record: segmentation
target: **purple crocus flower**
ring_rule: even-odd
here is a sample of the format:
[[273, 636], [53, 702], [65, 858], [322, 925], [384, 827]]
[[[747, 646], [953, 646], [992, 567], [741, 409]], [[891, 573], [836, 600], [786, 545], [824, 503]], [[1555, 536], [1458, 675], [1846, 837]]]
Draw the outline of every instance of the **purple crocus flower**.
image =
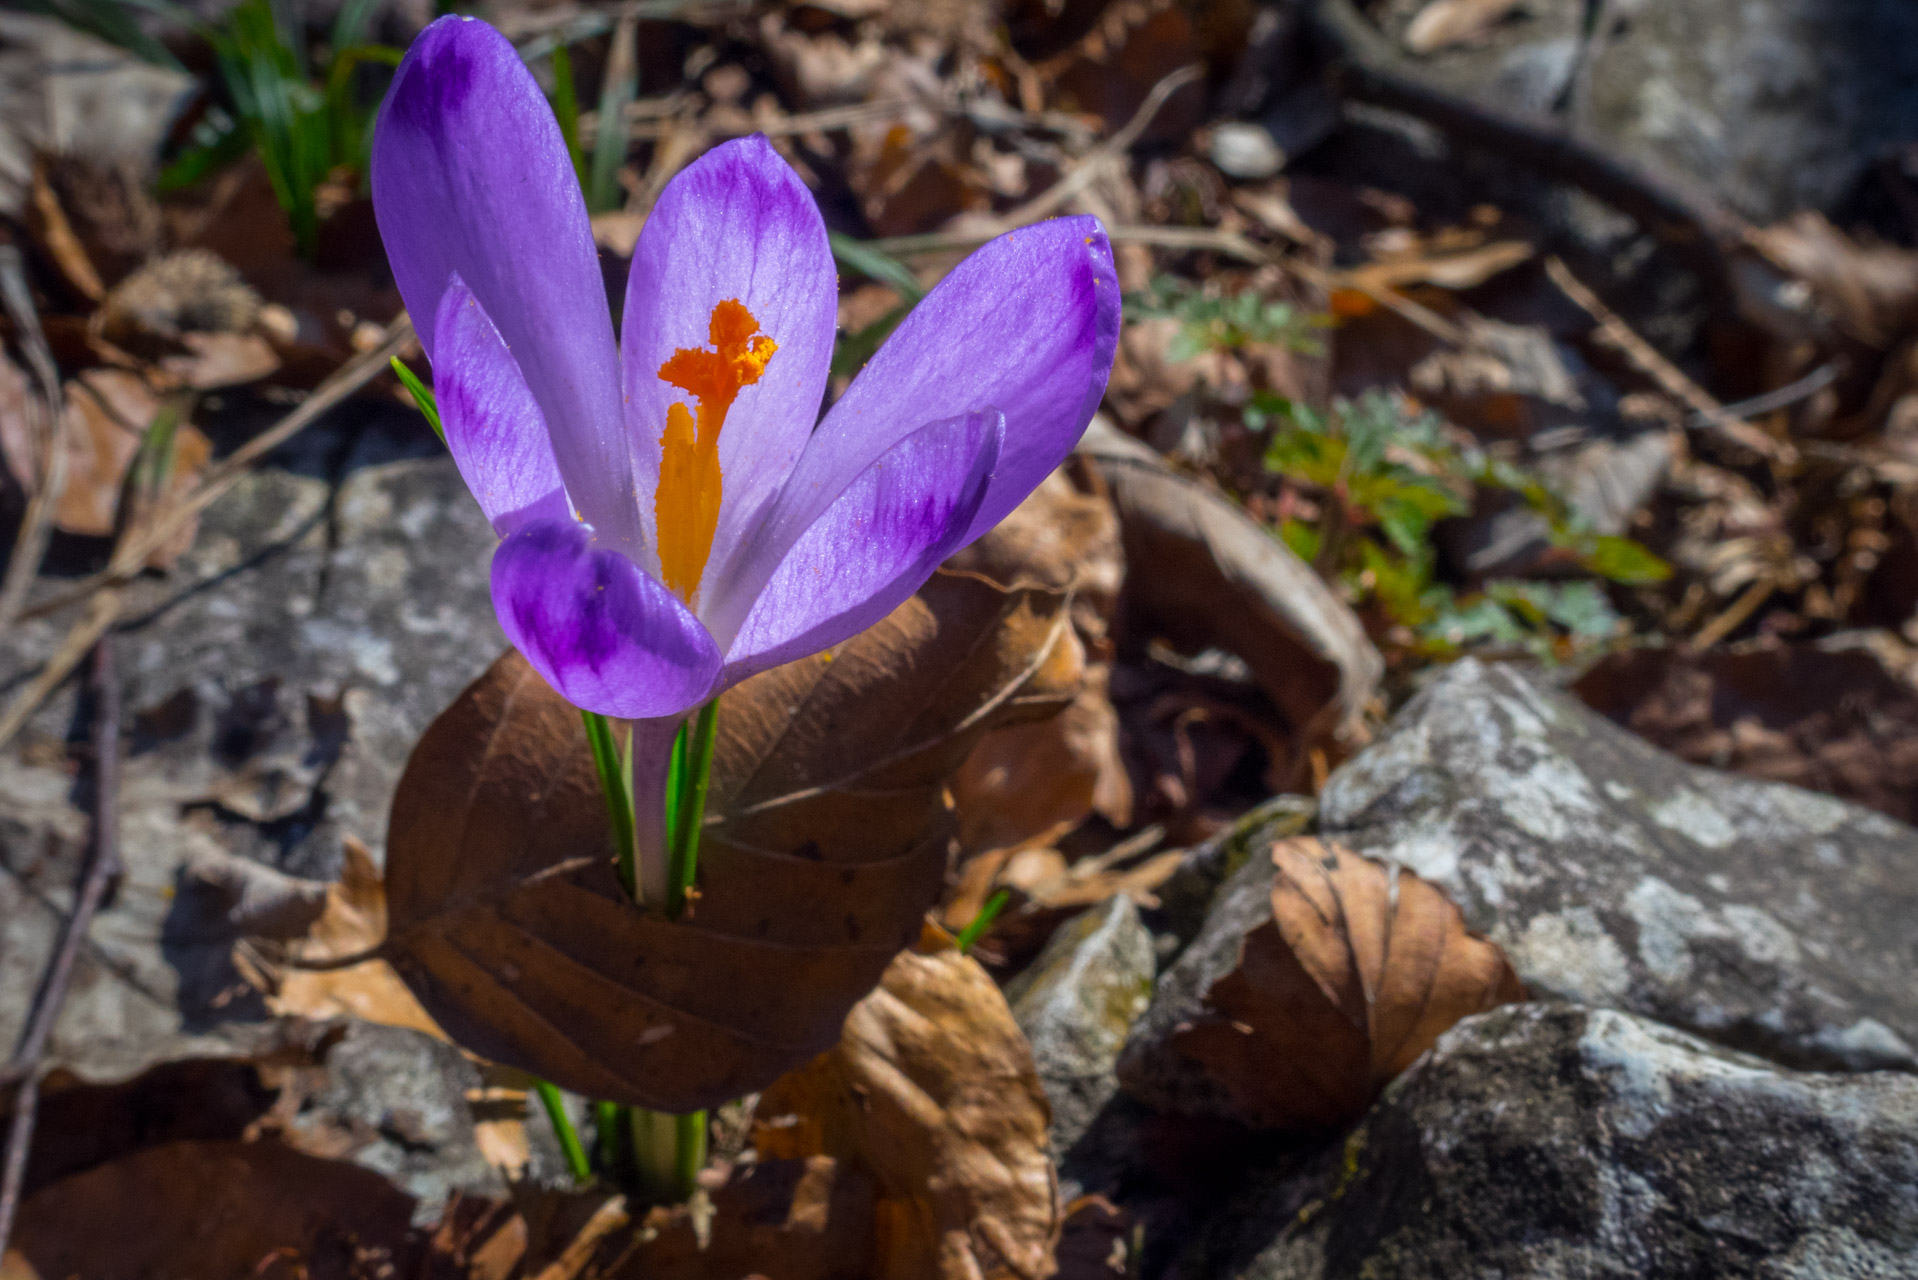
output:
[[824, 225], [810, 193], [762, 136], [717, 146], [667, 185], [636, 244], [617, 346], [584, 202], [554, 115], [511, 44], [483, 21], [449, 16], [429, 26], [406, 53], [381, 111], [372, 156], [373, 204], [396, 279], [431, 364], [449, 450], [501, 539], [490, 573], [495, 609], [508, 638], [557, 692], [584, 709], [635, 721], [640, 768], [687, 712], [750, 674], [836, 644], [876, 622], [917, 590], [942, 560], [999, 522], [1068, 454], [1100, 401], [1113, 358], [1121, 310], [1108, 239], [1095, 218], [1065, 217], [1006, 234], [970, 255], [918, 305], [817, 426], [834, 341], [838, 285]]

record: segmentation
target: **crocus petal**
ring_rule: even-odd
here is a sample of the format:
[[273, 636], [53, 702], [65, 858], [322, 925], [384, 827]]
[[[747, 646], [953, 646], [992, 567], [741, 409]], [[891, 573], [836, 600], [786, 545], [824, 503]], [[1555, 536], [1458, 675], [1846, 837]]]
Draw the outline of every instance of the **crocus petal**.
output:
[[542, 414], [495, 326], [471, 292], [456, 277], [442, 298], [434, 324], [437, 356], [433, 385], [448, 446], [465, 482], [502, 538], [530, 520], [564, 518], [569, 511]]
[[642, 520], [651, 531], [667, 410], [676, 402], [695, 409], [688, 392], [661, 380], [660, 367], [680, 349], [706, 349], [715, 305], [731, 299], [743, 305], [777, 347], [757, 381], [739, 391], [718, 439], [723, 498], [704, 580], [722, 579], [739, 542], [793, 467], [815, 425], [828, 376], [836, 324], [837, 281], [824, 224], [810, 192], [762, 136], [752, 136], [716, 146], [670, 181], [648, 218], [634, 252], [621, 331], [623, 380]]
[[782, 557], [728, 651], [723, 684], [838, 643], [876, 623], [920, 587], [943, 560], [961, 545], [989, 489], [1006, 430], [1005, 418], [995, 410], [987, 410], [926, 425], [896, 445], [859, 475]]
[[619, 553], [597, 545], [585, 527], [571, 520], [540, 520], [526, 524], [501, 543], [492, 561], [491, 584], [496, 613], [509, 639], [558, 693], [581, 708], [620, 718], [648, 718], [676, 714], [701, 703], [712, 689], [721, 658], [710, 635], [675, 596]]
[[898, 440], [913, 424], [993, 405], [1005, 416], [1005, 441], [997, 469], [966, 540], [984, 533], [1020, 503], [1071, 451], [1100, 402], [1112, 365], [1120, 322], [1120, 298], [1109, 241], [1095, 217], [1066, 217], [1010, 232], [976, 250], [921, 301], [855, 379], [821, 424], [789, 481], [787, 501], [799, 505], [836, 491], [843, 480]]
[[400, 65], [381, 109], [372, 153], [371, 182], [376, 216], [398, 286], [436, 368], [440, 362], [437, 322], [442, 295], [457, 274], [497, 326], [550, 430], [557, 465], [573, 504], [607, 539], [636, 548], [640, 536], [620, 415], [617, 353], [586, 209], [555, 117], [512, 45], [489, 25], [474, 19], [447, 16], [418, 36]]

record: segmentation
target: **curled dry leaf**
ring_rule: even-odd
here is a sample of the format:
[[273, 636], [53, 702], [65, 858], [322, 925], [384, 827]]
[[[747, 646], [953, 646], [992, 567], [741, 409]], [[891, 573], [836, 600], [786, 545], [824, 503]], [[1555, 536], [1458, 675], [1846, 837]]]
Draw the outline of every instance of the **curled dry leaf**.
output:
[[[60, 437], [68, 456], [67, 479], [55, 511], [55, 524], [63, 531], [84, 536], [104, 537], [115, 533], [130, 468], [141, 450], [143, 437], [164, 407], [142, 378], [120, 369], [92, 369], [67, 382]], [[173, 428], [171, 454], [166, 464], [165, 499], [176, 497], [192, 484], [211, 456], [211, 441], [196, 428], [184, 422]], [[191, 545], [191, 527], [150, 559], [153, 567], [164, 567]]]
[[1260, 1129], [1317, 1130], [1337, 1128], [1360, 1115], [1383, 1087], [1461, 1018], [1525, 996], [1514, 972], [1499, 947], [1468, 932], [1458, 909], [1439, 889], [1409, 872], [1309, 837], [1280, 840], [1273, 846], [1270, 914], [1241, 934], [1237, 962], [1203, 990], [1202, 1009], [1172, 1029], [1163, 1050], [1197, 1067], [1227, 1097], [1233, 1117]]
[[[1044, 721], [998, 729], [984, 736], [953, 780], [962, 847], [969, 854], [1057, 839], [1095, 811], [1119, 827], [1129, 823], [1134, 796], [1119, 745], [1118, 717], [1107, 696], [1108, 667], [1098, 662], [1088, 668], [1077, 698], [1062, 714]], [[1073, 626], [1089, 647], [1105, 649], [1125, 571], [1117, 515], [1103, 492], [1081, 492], [1067, 477], [1071, 464], [1055, 472], [999, 526], [947, 563], [1006, 585], [1036, 584], [1071, 593]]]
[[756, 1090], [835, 1043], [843, 1018], [913, 935], [942, 881], [952, 835], [947, 780], [987, 729], [1056, 714], [1077, 694], [1078, 663], [1055, 661], [1070, 632], [1062, 595], [1038, 589], [1007, 589], [968, 575], [941, 574], [878, 625], [834, 649], [762, 674], [726, 693], [720, 704], [696, 909], [678, 923], [635, 908], [616, 882], [603, 799], [577, 714], [514, 653], [503, 657], [427, 729], [399, 784], [387, 846], [389, 932], [383, 952], [437, 1020], [466, 1048], [584, 1094], [683, 1114]]
[[957, 951], [945, 935], [929, 930], [920, 947], [894, 958], [876, 990], [854, 1006], [837, 1047], [775, 1083], [760, 1099], [754, 1139], [762, 1157], [784, 1159], [829, 1155], [870, 1172], [878, 1185], [872, 1280], [977, 1280], [981, 1277], [1033, 1280], [1052, 1274], [1062, 1215], [1056, 1176], [1047, 1151], [1049, 1110], [1026, 1043], [1000, 990], [977, 962]]
[[1119, 719], [1107, 696], [1107, 670], [1101, 666], [1090, 672], [1077, 698], [1062, 714], [1046, 721], [999, 730], [985, 736], [953, 779], [953, 794], [960, 818], [962, 846], [969, 852], [1008, 848], [1060, 838], [1095, 811], [1119, 828], [1131, 821], [1132, 789], [1119, 748]]
[[1096, 417], [1078, 449], [1096, 461], [1120, 514], [1127, 565], [1126, 598], [1141, 624], [1153, 627], [1175, 643], [1197, 649], [1215, 645], [1238, 654], [1303, 739], [1329, 733], [1351, 740], [1361, 733], [1360, 717], [1377, 692], [1384, 661], [1353, 611], [1309, 566], [1224, 496], [1171, 468], [1155, 452]]
[[[308, 969], [293, 967], [266, 975], [267, 1003], [274, 1014], [318, 1019], [345, 1016], [422, 1031], [445, 1039], [445, 1035], [385, 959], [370, 958], [346, 968]], [[288, 949], [295, 964], [318, 964], [363, 953], [378, 945], [385, 935], [387, 915], [385, 885], [367, 847], [350, 836], [344, 843], [344, 865], [340, 881], [325, 886], [323, 910], [303, 936]]]

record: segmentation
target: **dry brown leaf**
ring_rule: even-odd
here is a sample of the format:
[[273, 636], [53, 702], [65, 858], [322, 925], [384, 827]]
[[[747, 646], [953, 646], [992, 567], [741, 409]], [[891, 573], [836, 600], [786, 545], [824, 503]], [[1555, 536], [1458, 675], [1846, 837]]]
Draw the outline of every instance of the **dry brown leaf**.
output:
[[962, 847], [970, 853], [1058, 839], [1096, 811], [1118, 828], [1129, 824], [1134, 796], [1119, 748], [1119, 721], [1106, 695], [1106, 669], [1102, 666], [1090, 671], [1080, 694], [1064, 713], [1047, 721], [995, 731], [982, 740], [953, 779], [952, 789], [959, 816]]
[[1431, 285], [1450, 290], [1468, 290], [1531, 259], [1537, 250], [1530, 244], [1522, 241], [1496, 241], [1477, 246], [1448, 251], [1424, 251], [1387, 258], [1336, 274], [1337, 285], [1365, 293], [1399, 290], [1414, 285]]
[[826, 1154], [871, 1171], [878, 1187], [873, 1280], [978, 1280], [981, 1276], [1033, 1280], [1052, 1274], [1062, 1217], [1056, 1176], [1047, 1151], [1049, 1110], [1026, 1044], [999, 989], [979, 964], [956, 950], [944, 935], [931, 931], [918, 949], [900, 954], [887, 969], [879, 987], [853, 1008], [837, 1047], [768, 1088], [758, 1106], [755, 1142], [763, 1156], [789, 1159]]
[[1409, 51], [1422, 55], [1481, 36], [1509, 14], [1520, 8], [1525, 0], [1433, 0], [1412, 19], [1401, 40]]
[[1906, 823], [1918, 821], [1918, 695], [1866, 651], [1767, 643], [1700, 653], [1681, 648], [1640, 648], [1609, 655], [1590, 668], [1571, 688], [1588, 706], [1686, 761], [1822, 792], [1874, 808]]
[[46, 157], [39, 157], [33, 167], [28, 214], [29, 227], [37, 244], [54, 263], [71, 287], [91, 303], [99, 303], [106, 291], [99, 273], [67, 216], [58, 195], [48, 180]]
[[1127, 565], [1126, 598], [1136, 624], [1193, 650], [1216, 646], [1238, 654], [1302, 739], [1336, 733], [1349, 742], [1361, 734], [1360, 717], [1377, 692], [1385, 664], [1353, 610], [1303, 561], [1220, 493], [1171, 469], [1153, 450], [1095, 418], [1078, 449], [1096, 460], [1120, 514]]
[[[999, 729], [985, 735], [952, 782], [963, 849], [970, 853], [1046, 841], [1066, 833], [1095, 811], [1121, 827], [1129, 820], [1134, 797], [1119, 746], [1118, 719], [1107, 697], [1107, 667], [1097, 663], [1089, 668], [1077, 699], [1062, 715], [1042, 722]], [[1071, 593], [1073, 625], [1090, 645], [1104, 647], [1125, 573], [1117, 515], [1104, 493], [1079, 491], [1061, 470], [1055, 472], [996, 528], [948, 562], [948, 567], [976, 572], [1004, 585], [1036, 584]]]
[[404, 1263], [413, 1200], [375, 1172], [344, 1161], [320, 1159], [271, 1142], [179, 1142], [150, 1147], [53, 1183], [24, 1202], [7, 1261], [17, 1255], [42, 1279], [143, 1280], [158, 1276], [193, 1276], [213, 1280], [372, 1280]]
[[[117, 526], [129, 466], [139, 452], [144, 433], [162, 409], [162, 403], [142, 378], [121, 369], [92, 368], [66, 383], [65, 407], [60, 426], [60, 442], [67, 455], [66, 481], [55, 509], [55, 523], [63, 532], [102, 538], [113, 534]], [[171, 498], [190, 486], [211, 456], [211, 442], [196, 428], [184, 421], [174, 428], [172, 456], [163, 497]], [[152, 567], [164, 567], [191, 545], [192, 525], [148, 559]], [[16, 467], [16, 477], [30, 488], [29, 478], [19, 475], [15, 458], [24, 451], [17, 445], [6, 449], [8, 464]]]
[[[374, 958], [346, 968], [311, 970], [294, 967], [272, 976], [266, 1002], [274, 1014], [319, 1019], [344, 1016], [422, 1031], [443, 1038], [447, 1037], [386, 960]], [[344, 842], [344, 865], [340, 881], [326, 887], [325, 905], [319, 917], [290, 953], [295, 964], [316, 963], [362, 953], [379, 944], [386, 934], [387, 913], [384, 881], [365, 844], [349, 836]]]
[[760, 1088], [834, 1043], [843, 1017], [914, 934], [943, 879], [953, 825], [946, 783], [981, 735], [995, 726], [1056, 714], [1077, 694], [1078, 664], [1055, 661], [1071, 636], [1063, 596], [1037, 589], [1008, 590], [973, 576], [943, 573], [878, 625], [832, 650], [759, 675], [721, 699], [696, 910], [677, 923], [633, 907], [615, 880], [603, 800], [577, 714], [514, 653], [502, 658], [427, 729], [398, 787], [388, 842], [387, 886], [390, 932], [383, 952], [438, 1021], [466, 1048], [584, 1094], [674, 1112], [694, 1111]]
[[978, 573], [1009, 586], [1033, 583], [1073, 593], [1075, 603], [1090, 606], [1091, 618], [1075, 611], [1075, 621], [1092, 639], [1100, 637], [1111, 620], [1126, 571], [1117, 512], [1104, 492], [1083, 492], [1069, 480], [1063, 468], [1052, 473], [994, 529], [949, 560], [946, 567]]
[[1435, 887], [1412, 873], [1303, 836], [1277, 842], [1271, 854], [1277, 873], [1271, 893], [1272, 918], [1245, 935], [1240, 965], [1206, 992], [1209, 1014], [1174, 1032], [1171, 1049], [1205, 1066], [1252, 1124], [1277, 1129], [1336, 1129], [1361, 1114], [1385, 1085], [1463, 1017], [1525, 997], [1517, 977], [1499, 947], [1468, 932], [1457, 908]]

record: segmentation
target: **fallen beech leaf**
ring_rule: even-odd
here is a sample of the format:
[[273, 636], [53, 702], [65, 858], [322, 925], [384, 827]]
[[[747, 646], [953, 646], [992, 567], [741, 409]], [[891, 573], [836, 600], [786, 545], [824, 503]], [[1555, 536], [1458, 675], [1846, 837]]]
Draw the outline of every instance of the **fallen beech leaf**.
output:
[[[312, 970], [294, 967], [269, 975], [267, 1005], [274, 1014], [319, 1019], [344, 1016], [422, 1031], [441, 1038], [448, 1038], [385, 959], [372, 958], [346, 968]], [[326, 887], [324, 908], [305, 936], [289, 949], [294, 965], [317, 963], [362, 953], [378, 945], [386, 934], [386, 887], [367, 847], [350, 836], [344, 842], [344, 865], [340, 881]]]
[[1429, 54], [1442, 48], [1481, 36], [1506, 16], [1520, 7], [1524, 0], [1433, 0], [1413, 18], [1404, 33], [1401, 42], [1414, 54]]
[[1151, 448], [1120, 433], [1097, 415], [1078, 448], [1097, 462], [1120, 514], [1128, 571], [1124, 593], [1139, 625], [1155, 627], [1170, 640], [1195, 650], [1214, 645], [1240, 655], [1307, 747], [1314, 737], [1331, 732], [1350, 742], [1362, 733], [1360, 717], [1377, 690], [1385, 664], [1354, 612], [1306, 563], [1221, 494], [1173, 470]]
[[1061, 715], [1042, 722], [993, 731], [980, 742], [953, 779], [952, 791], [959, 815], [962, 847], [969, 852], [1015, 847], [1058, 839], [1096, 811], [1118, 828], [1130, 823], [1133, 795], [1119, 747], [1119, 720], [1106, 695], [1106, 669], [1102, 664], [1089, 673], [1077, 698]]
[[1411, 285], [1425, 284], [1451, 290], [1468, 290], [1531, 259], [1537, 251], [1529, 243], [1518, 241], [1495, 241], [1477, 247], [1447, 251], [1431, 251], [1392, 257], [1345, 271], [1335, 277], [1339, 284], [1369, 295], [1379, 291], [1396, 291]]
[[1869, 806], [1906, 823], [1918, 821], [1918, 695], [1868, 652], [1766, 642], [1760, 646], [1694, 652], [1678, 648], [1636, 648], [1604, 657], [1571, 687], [1583, 702], [1627, 729], [1686, 760], [1828, 794]]
[[1031, 1279], [1052, 1275], [1062, 1216], [1055, 1173], [1047, 1151], [1049, 1110], [1026, 1043], [1000, 990], [977, 962], [957, 951], [944, 935], [930, 930], [919, 948], [894, 958], [877, 989], [852, 1009], [837, 1047], [775, 1083], [760, 1097], [754, 1139], [762, 1157], [788, 1159], [825, 1153], [871, 1171], [878, 1187], [873, 1280], [974, 1280], [980, 1276]]
[[[115, 532], [128, 469], [139, 452], [143, 435], [163, 406], [142, 378], [121, 369], [92, 369], [67, 382], [59, 440], [67, 455], [67, 478], [55, 508], [55, 523], [63, 532], [103, 538]], [[188, 422], [175, 426], [164, 500], [172, 498], [192, 484], [212, 453], [210, 440]], [[149, 558], [150, 567], [165, 567], [191, 544], [195, 525], [190, 525]], [[7, 450], [9, 465], [21, 450], [15, 446]], [[16, 476], [30, 489], [30, 481], [15, 466]]]
[[912, 936], [941, 884], [952, 838], [948, 778], [988, 728], [1056, 714], [1077, 694], [1078, 663], [1055, 661], [1071, 636], [1063, 596], [1038, 589], [1007, 589], [969, 575], [943, 573], [877, 625], [835, 649], [759, 675], [721, 699], [695, 910], [677, 923], [634, 908], [616, 882], [603, 800], [578, 715], [515, 654], [505, 655], [426, 730], [399, 784], [388, 840], [386, 957], [452, 1038], [478, 1055], [530, 1071], [581, 1094], [676, 1112], [697, 1110], [760, 1088], [834, 1044], [843, 1018]]
[[1499, 947], [1468, 932], [1457, 908], [1440, 890], [1409, 872], [1306, 837], [1277, 841], [1272, 850], [1271, 914], [1243, 932], [1236, 966], [1212, 981], [1202, 994], [1203, 1011], [1174, 1027], [1162, 1050], [1197, 1065], [1230, 1100], [1233, 1117], [1258, 1129], [1319, 1130], [1338, 1128], [1363, 1113], [1387, 1082], [1433, 1045], [1441, 1034], [1465, 1016], [1525, 997], [1517, 978]]
[[209, 1280], [348, 1280], [394, 1273], [406, 1259], [413, 1200], [376, 1172], [342, 1161], [320, 1159], [272, 1142], [176, 1142], [149, 1148], [57, 1181], [24, 1201], [11, 1246], [45, 1280], [83, 1275], [88, 1280], [144, 1280], [158, 1276], [194, 1276]]
[[1091, 639], [1102, 639], [1114, 613], [1126, 570], [1118, 516], [1108, 496], [1077, 490], [1062, 468], [1052, 474], [994, 529], [946, 562], [946, 568], [979, 573], [1008, 587], [1033, 583], [1074, 593], [1074, 622]]

